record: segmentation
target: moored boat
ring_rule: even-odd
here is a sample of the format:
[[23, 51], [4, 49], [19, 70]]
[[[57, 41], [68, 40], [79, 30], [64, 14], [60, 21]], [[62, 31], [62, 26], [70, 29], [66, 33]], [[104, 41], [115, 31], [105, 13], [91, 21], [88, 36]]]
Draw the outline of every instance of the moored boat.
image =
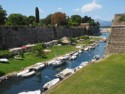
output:
[[8, 63], [10, 61], [6, 58], [2, 58], [1, 57], [0, 62], [4, 63]]
[[41, 94], [41, 91], [39, 90], [35, 90], [37, 91], [26, 91], [18, 93], [19, 94]]
[[35, 73], [34, 69], [33, 71], [31, 71], [21, 75], [21, 77], [26, 78], [24, 77], [29, 77], [35, 74]]
[[44, 90], [48, 90], [49, 89], [60, 81], [60, 80], [61, 79], [58, 78], [54, 79], [50, 81], [45, 84], [44, 84], [43, 88]]
[[86, 61], [84, 63], [83, 61], [80, 65], [84, 67], [85, 66], [90, 62]]
[[99, 55], [95, 55], [94, 58], [94, 59], [99, 60], [100, 58], [100, 56]]
[[29, 72], [29, 69], [26, 69], [16, 74], [18, 76], [20, 76], [24, 74]]
[[59, 66], [63, 64], [64, 62], [60, 60], [56, 60], [52, 65], [56, 67], [57, 66]]
[[74, 70], [72, 69], [67, 68], [65, 69], [59, 73], [54, 76], [61, 78], [62, 79], [63, 79], [74, 73]]
[[72, 55], [70, 58], [70, 60], [73, 60], [77, 58], [77, 56], [76, 55]]
[[87, 47], [83, 49], [85, 50], [83, 51], [88, 51], [90, 49]]
[[43, 68], [44, 66], [45, 68], [45, 64], [38, 64], [34, 67], [32, 68], [35, 70], [39, 70]]

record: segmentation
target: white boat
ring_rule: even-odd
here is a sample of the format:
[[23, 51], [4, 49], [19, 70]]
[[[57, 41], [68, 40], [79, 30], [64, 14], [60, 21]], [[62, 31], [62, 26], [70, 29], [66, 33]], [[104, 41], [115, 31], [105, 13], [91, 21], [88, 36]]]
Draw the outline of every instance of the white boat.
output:
[[73, 60], [77, 58], [77, 57], [78, 56], [74, 55], [70, 57], [70, 60]]
[[90, 49], [87, 47], [83, 49], [85, 50], [83, 51], [88, 51]]
[[78, 53], [82, 53], [82, 50], [79, 50]]
[[10, 61], [6, 58], [2, 58], [1, 57], [0, 62], [7, 63]]
[[54, 76], [61, 78], [62, 79], [63, 79], [70, 75], [74, 73], [74, 70], [72, 69], [67, 68], [65, 69], [59, 73]]
[[28, 72], [24, 74], [21, 75], [21, 77], [29, 77], [35, 74], [35, 71], [32, 71]]
[[51, 60], [47, 62], [47, 65], [51, 65], [57, 60]]
[[63, 63], [65, 63], [60, 60], [56, 60], [52, 65], [56, 67], [57, 66], [59, 66], [63, 64]]
[[45, 64], [36, 64], [38, 65], [32, 68], [35, 70], [39, 70], [43, 68], [44, 66], [45, 68]]
[[83, 68], [83, 66], [79, 65], [78, 67], [79, 69]]
[[86, 61], [84, 63], [83, 61], [80, 65], [84, 67], [85, 66], [90, 62]]
[[100, 58], [100, 56], [99, 55], [95, 55], [94, 58], [94, 59], [99, 60]]
[[84, 67], [81, 65], [77, 66], [74, 70], [75, 71], [77, 71], [81, 69], [82, 68]]
[[77, 52], [72, 55], [76, 56], [79, 55], [79, 52]]
[[29, 72], [29, 69], [26, 69], [16, 74], [18, 76], [20, 76]]
[[88, 49], [92, 49], [92, 46], [88, 46]]
[[37, 91], [28, 91], [17, 93], [20, 94], [41, 94], [41, 91], [39, 90], [35, 90]]
[[24, 59], [20, 56], [15, 56], [14, 58], [18, 60], [22, 60]]
[[80, 67], [76, 67], [74, 70], [75, 72], [81, 69], [78, 68]]
[[97, 59], [92, 59], [91, 62], [95, 62], [96, 60]]
[[60, 81], [60, 80], [61, 79], [58, 78], [54, 79], [50, 81], [45, 84], [44, 84], [43, 88], [44, 90], [48, 90], [49, 89]]

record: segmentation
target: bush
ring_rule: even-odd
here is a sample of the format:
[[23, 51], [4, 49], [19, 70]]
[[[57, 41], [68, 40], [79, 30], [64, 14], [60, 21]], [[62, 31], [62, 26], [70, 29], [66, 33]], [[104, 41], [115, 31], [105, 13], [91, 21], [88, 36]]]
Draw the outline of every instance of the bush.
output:
[[8, 58], [12, 56], [12, 54], [8, 51], [10, 50], [0, 50], [0, 58]]
[[77, 39], [75, 38], [70, 38], [71, 43], [77, 43]]
[[78, 38], [86, 40], [89, 39], [89, 36], [81, 36]]
[[121, 16], [119, 19], [119, 21], [125, 21], [125, 16]]
[[45, 58], [46, 56], [43, 50], [44, 50], [44, 45], [41, 43], [37, 43], [39, 44], [35, 44], [37, 45], [32, 48], [32, 49], [34, 53], [35, 53], [37, 57], [41, 57]]

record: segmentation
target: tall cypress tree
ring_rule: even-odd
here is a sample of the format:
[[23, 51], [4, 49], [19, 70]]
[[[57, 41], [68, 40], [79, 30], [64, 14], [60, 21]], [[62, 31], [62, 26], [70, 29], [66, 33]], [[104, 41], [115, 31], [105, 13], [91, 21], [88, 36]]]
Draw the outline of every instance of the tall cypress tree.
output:
[[35, 10], [36, 19], [36, 23], [39, 23], [39, 10], [37, 6]]

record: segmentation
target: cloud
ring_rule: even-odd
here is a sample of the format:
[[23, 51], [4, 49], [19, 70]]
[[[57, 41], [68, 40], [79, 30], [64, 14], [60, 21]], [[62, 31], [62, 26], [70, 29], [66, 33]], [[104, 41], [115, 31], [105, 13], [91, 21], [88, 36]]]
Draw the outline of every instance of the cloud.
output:
[[56, 10], [61, 11], [62, 11], [62, 8], [60, 7]]
[[39, 12], [42, 13], [44, 13], [44, 9], [43, 11], [40, 7], [39, 10]]
[[80, 8], [77, 8], [72, 10], [75, 12], [79, 12], [80, 10]]
[[81, 9], [82, 13], [85, 13], [90, 12], [95, 10], [103, 8], [101, 7], [103, 6], [99, 4], [95, 1], [97, 0], [93, 0], [91, 3], [83, 5], [83, 7]]

